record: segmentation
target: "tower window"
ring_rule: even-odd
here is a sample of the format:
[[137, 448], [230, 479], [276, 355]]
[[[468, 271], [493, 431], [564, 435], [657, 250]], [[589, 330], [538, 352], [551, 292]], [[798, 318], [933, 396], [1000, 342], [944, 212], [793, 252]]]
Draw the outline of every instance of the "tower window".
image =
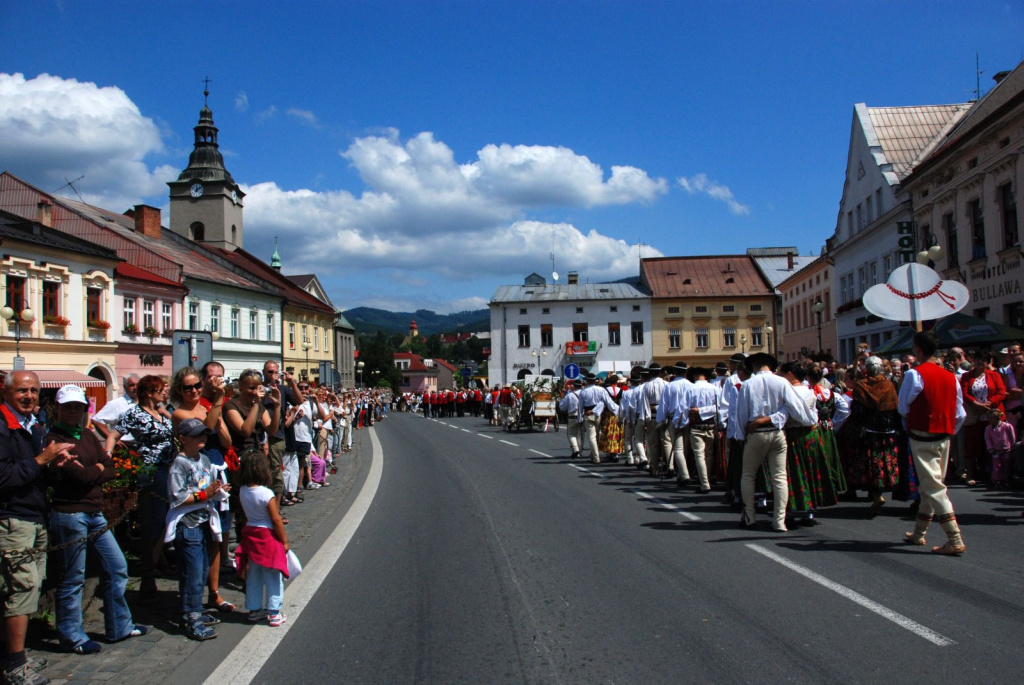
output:
[[234, 225], [232, 225], [231, 230], [231, 241], [233, 244], [237, 244], [237, 227]]
[[199, 222], [195, 222], [190, 226], [191, 232], [192, 240], [197, 241], [205, 241], [205, 227], [203, 223]]

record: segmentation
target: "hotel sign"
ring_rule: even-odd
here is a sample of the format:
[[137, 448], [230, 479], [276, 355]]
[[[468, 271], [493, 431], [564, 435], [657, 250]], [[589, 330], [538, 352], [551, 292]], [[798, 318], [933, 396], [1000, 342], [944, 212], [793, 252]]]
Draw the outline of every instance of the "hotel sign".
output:
[[897, 222], [898, 244], [899, 264], [906, 264], [915, 262], [916, 256], [914, 221], [908, 221], [906, 222]]

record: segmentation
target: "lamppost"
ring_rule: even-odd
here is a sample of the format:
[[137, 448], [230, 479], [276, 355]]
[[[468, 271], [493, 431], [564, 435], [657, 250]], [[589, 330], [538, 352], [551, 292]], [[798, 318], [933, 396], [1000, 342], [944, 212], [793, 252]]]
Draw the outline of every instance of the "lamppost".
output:
[[[220, 336], [219, 332], [215, 330], [211, 332], [211, 339], [214, 340], [218, 340]], [[208, 325], [204, 327], [204, 331], [210, 331], [210, 326]]]
[[365, 362], [359, 361], [356, 365], [359, 376], [359, 385], [365, 388], [363, 380], [363, 373], [365, 365]]
[[822, 314], [825, 307], [819, 295], [818, 300], [811, 305], [811, 310], [817, 314], [818, 351], [819, 355], [823, 353], [822, 336]]
[[767, 337], [767, 349], [769, 356], [772, 352], [772, 348], [771, 344], [774, 331], [773, 327], [771, 325], [767, 325], [764, 330], [764, 333]]
[[24, 360], [20, 355], [20, 349], [21, 329], [22, 323], [29, 325], [35, 320], [35, 314], [29, 307], [25, 307], [22, 301], [22, 308], [19, 312], [10, 306], [5, 306], [0, 309], [0, 317], [8, 321], [9, 325], [13, 322], [16, 347], [13, 370], [24, 370]]
[[547, 356], [548, 353], [547, 350], [539, 350], [535, 348], [531, 350], [531, 355], [536, 359], [537, 373], [539, 376], [541, 368], [540, 362], [542, 357]]
[[936, 237], [932, 234], [928, 233], [924, 240], [931, 244], [927, 249], [919, 252], [916, 257], [917, 263], [930, 266], [942, 259], [944, 255], [944, 250], [939, 244], [938, 246]]
[[312, 343], [305, 339], [301, 344], [302, 348], [305, 352], [305, 379], [308, 383], [310, 379], [309, 366], [309, 351], [312, 347]]
[[740, 338], [741, 346], [741, 353], [745, 354], [745, 346], [747, 342], [747, 338], [745, 334], [741, 334]]

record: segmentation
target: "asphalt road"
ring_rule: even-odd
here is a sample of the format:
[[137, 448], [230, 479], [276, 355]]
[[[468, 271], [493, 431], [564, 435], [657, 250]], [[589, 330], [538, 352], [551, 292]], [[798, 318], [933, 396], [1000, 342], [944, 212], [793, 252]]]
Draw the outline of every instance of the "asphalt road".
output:
[[[738, 515], [711, 496], [680, 491], [623, 465], [570, 461], [564, 433], [506, 434], [472, 417], [440, 421], [400, 413], [375, 427], [383, 469], [377, 494], [343, 554], [253, 682], [426, 683], [856, 683], [895, 682], [1020, 683], [1024, 615], [1022, 568], [1024, 493], [998, 494], [960, 488], [951, 490], [969, 552], [963, 558], [941, 558], [898, 542], [913, 525], [904, 504], [890, 503], [876, 520], [865, 520], [866, 503], [845, 503], [819, 513], [820, 524], [783, 535], [738, 530]], [[940, 545], [945, 536], [934, 526], [929, 541]]]

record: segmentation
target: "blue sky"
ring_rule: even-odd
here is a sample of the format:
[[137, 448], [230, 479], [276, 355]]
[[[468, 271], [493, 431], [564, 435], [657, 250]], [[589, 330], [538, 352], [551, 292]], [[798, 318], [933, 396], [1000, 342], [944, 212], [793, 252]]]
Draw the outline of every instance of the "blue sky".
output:
[[251, 2], [163, 3], [0, 0], [0, 167], [48, 191], [84, 174], [76, 187], [86, 200], [115, 210], [144, 201], [167, 210], [167, 186], [187, 164], [206, 75], [226, 166], [246, 192], [245, 248], [268, 259], [279, 235], [286, 273], [317, 273], [337, 306], [449, 312], [484, 307], [498, 285], [518, 283], [531, 272], [559, 272], [578, 271], [583, 282], [635, 276], [641, 249], [645, 256], [736, 253], [753, 246], [796, 245], [803, 254], [817, 253], [836, 225], [854, 105], [893, 106], [964, 102], [974, 97], [976, 52], [980, 61], [982, 94], [998, 70], [1011, 69], [1024, 58], [1024, 5], [1018, 2]]

